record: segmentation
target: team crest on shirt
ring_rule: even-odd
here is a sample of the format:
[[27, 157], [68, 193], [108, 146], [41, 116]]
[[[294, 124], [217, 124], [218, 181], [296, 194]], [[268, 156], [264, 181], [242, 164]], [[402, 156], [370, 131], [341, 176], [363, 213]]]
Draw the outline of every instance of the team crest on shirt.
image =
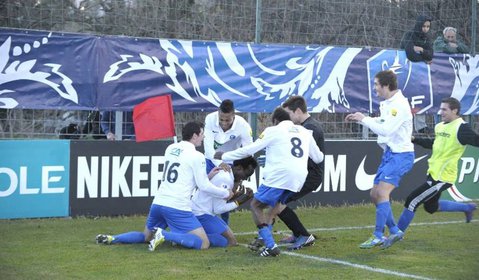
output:
[[391, 111], [391, 115], [395, 117], [397, 114], [398, 113], [396, 109], [393, 108]]
[[173, 148], [170, 153], [171, 155], [178, 156], [182, 153], [183, 150], [179, 148]]

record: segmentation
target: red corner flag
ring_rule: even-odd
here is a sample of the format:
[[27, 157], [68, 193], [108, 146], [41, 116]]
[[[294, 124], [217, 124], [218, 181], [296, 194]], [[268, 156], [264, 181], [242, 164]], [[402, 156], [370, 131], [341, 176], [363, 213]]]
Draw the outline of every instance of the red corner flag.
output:
[[173, 113], [172, 103], [170, 94], [161, 96], [150, 98], [135, 106], [133, 112], [133, 119], [136, 137], [136, 141], [139, 142], [171, 137], [175, 136], [175, 127]]

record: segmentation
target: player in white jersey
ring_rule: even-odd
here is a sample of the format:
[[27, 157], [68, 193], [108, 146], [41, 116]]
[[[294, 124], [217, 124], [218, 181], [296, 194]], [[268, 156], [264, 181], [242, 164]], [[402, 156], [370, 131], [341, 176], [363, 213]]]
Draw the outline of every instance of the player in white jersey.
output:
[[[146, 223], [145, 236], [150, 234], [157, 228], [154, 238], [150, 242], [149, 250], [154, 251], [157, 246], [167, 240], [188, 248], [205, 249], [216, 243], [223, 244], [228, 241], [220, 235], [208, 236], [192, 212], [190, 199], [195, 187], [207, 192], [216, 197], [226, 199], [231, 196], [232, 192], [215, 186], [209, 182], [205, 169], [205, 160], [204, 155], [195, 149], [202, 144], [204, 136], [202, 123], [190, 122], [184, 126], [182, 133], [182, 141], [169, 145], [165, 152], [165, 159], [162, 182], [158, 191], [153, 200]], [[169, 226], [170, 231], [162, 230]]]
[[227, 239], [230, 246], [237, 245], [236, 239], [232, 231], [225, 222], [216, 215], [231, 211], [235, 209], [240, 205], [252, 198], [253, 194], [252, 190], [241, 186], [242, 181], [246, 179], [252, 175], [257, 166], [256, 160], [252, 156], [234, 161], [231, 170], [229, 171], [216, 167], [210, 172], [209, 177], [213, 177], [209, 180], [216, 186], [231, 190], [235, 193], [235, 197], [227, 201], [223, 199], [215, 197], [204, 191], [198, 189], [193, 195], [192, 200], [192, 211], [201, 223], [207, 234], [221, 234]]
[[323, 160], [324, 156], [316, 144], [311, 132], [303, 127], [298, 125], [294, 125], [290, 118], [289, 114], [282, 108], [276, 108], [272, 116], [274, 126], [266, 128], [260, 137], [254, 143], [230, 152], [223, 153], [218, 151], [214, 158], [220, 158], [225, 161], [230, 161], [251, 155], [263, 149], [266, 149], [266, 160], [263, 175], [263, 183], [255, 194], [251, 206], [254, 220], [259, 230], [259, 234], [264, 240], [266, 248], [260, 254], [260, 256], [275, 256], [279, 255], [280, 251], [273, 238], [271, 230], [273, 226], [266, 223], [270, 219], [262, 211], [269, 206], [273, 207], [279, 202], [284, 201], [290, 196], [300, 190], [308, 173], [307, 169], [308, 157], [318, 164]]
[[[230, 151], [235, 149], [252, 143], [252, 131], [250, 126], [246, 120], [240, 116], [236, 115], [233, 101], [226, 99], [220, 105], [217, 111], [207, 115], [205, 121], [205, 129], [204, 148], [207, 166], [206, 172], [209, 173], [215, 166], [219, 166], [223, 162], [220, 160], [214, 159], [214, 154], [217, 149], [220, 148], [224, 151]], [[229, 219], [228, 211], [221, 216], [227, 224]], [[221, 165], [226, 168], [228, 166]]]
[[361, 244], [359, 248], [368, 249], [383, 244], [385, 240], [383, 234], [385, 225], [388, 226], [390, 234], [397, 234], [399, 230], [395, 222], [390, 203], [390, 194], [395, 188], [399, 186], [400, 179], [412, 168], [414, 161], [414, 148], [411, 142], [412, 130], [412, 115], [410, 106], [408, 101], [397, 87], [397, 78], [394, 72], [387, 70], [376, 74], [374, 82], [376, 92], [378, 96], [385, 100], [380, 102], [380, 116], [375, 118], [367, 117], [363, 114], [358, 112], [346, 116], [346, 121], [357, 121], [366, 126], [378, 135], [377, 143], [384, 149], [381, 163], [378, 169], [374, 180], [374, 184], [370, 192], [371, 199], [376, 206], [376, 225], [373, 235], [366, 241]]

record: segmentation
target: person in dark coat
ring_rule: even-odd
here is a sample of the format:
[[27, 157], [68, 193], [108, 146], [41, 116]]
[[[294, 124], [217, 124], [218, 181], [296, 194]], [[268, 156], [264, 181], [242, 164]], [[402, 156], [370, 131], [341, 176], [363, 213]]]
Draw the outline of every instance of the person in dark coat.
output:
[[432, 19], [425, 15], [421, 15], [416, 18], [416, 23], [413, 30], [406, 32], [403, 37], [400, 44], [400, 48], [405, 50], [407, 58], [412, 62], [418, 62], [423, 61], [429, 64], [432, 62], [433, 54], [433, 46], [431, 38], [429, 36], [429, 32], [431, 25]]

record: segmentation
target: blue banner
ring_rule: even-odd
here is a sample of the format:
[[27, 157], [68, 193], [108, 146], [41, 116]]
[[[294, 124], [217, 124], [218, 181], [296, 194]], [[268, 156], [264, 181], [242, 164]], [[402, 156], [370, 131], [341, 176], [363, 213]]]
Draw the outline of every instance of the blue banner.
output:
[[0, 141], [0, 219], [9, 218], [25, 218], [69, 216], [68, 208], [69, 204], [70, 144], [68, 140], [43, 140], [9, 141]]
[[479, 114], [479, 56], [436, 54], [431, 64], [409, 62], [402, 50], [319, 46], [275, 45], [244, 43], [174, 40], [109, 36], [98, 36], [0, 28], [0, 108], [62, 109], [81, 110], [95, 109], [106, 110], [131, 110], [134, 106], [151, 97], [167, 94], [172, 94], [174, 111], [214, 111], [223, 99], [232, 99], [239, 112], [271, 112], [292, 94], [306, 97], [311, 112], [377, 112], [379, 101], [373, 89], [374, 75], [381, 70], [391, 69], [398, 74], [399, 86], [415, 110], [420, 113], [437, 113], [442, 98], [453, 96], [461, 101], [463, 114]]

